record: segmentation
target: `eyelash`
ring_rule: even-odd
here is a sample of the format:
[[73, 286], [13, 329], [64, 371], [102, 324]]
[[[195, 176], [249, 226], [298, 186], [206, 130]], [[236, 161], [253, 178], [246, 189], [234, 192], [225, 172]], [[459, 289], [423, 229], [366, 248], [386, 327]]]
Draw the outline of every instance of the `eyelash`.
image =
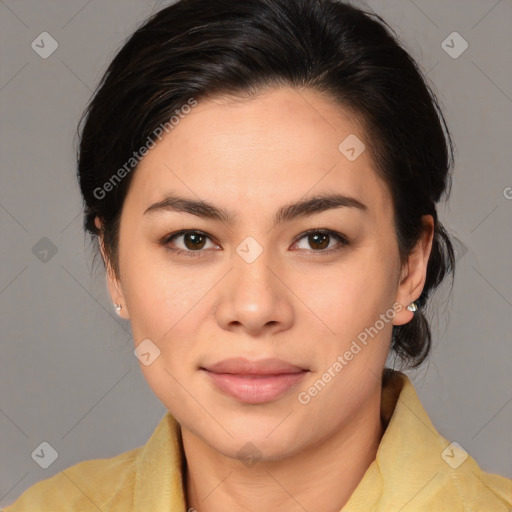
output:
[[[178, 232], [168, 234], [161, 239], [159, 243], [168, 250], [178, 255], [183, 255], [189, 257], [203, 257], [206, 251], [201, 249], [196, 251], [191, 251], [187, 250], [170, 248], [169, 244], [177, 238], [187, 234], [195, 234], [204, 236], [213, 241], [211, 237], [204, 232], [197, 230], [182, 230]], [[310, 235], [318, 233], [328, 235], [336, 239], [339, 243], [336, 247], [325, 250], [312, 250], [313, 254], [324, 255], [339, 251], [345, 246], [349, 245], [348, 239], [343, 235], [334, 231], [326, 229], [311, 229], [301, 234], [294, 244], [307, 237]]]

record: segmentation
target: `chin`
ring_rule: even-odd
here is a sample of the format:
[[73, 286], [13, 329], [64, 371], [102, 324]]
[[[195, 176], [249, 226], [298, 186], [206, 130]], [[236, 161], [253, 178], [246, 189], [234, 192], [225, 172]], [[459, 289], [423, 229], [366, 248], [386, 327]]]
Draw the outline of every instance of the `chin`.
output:
[[227, 457], [238, 460], [248, 467], [251, 467], [259, 462], [282, 460], [301, 450], [295, 443], [293, 446], [288, 446], [285, 439], [277, 437], [271, 441], [263, 435], [261, 436], [238, 436], [225, 443], [220, 446], [212, 446], [218, 451]]

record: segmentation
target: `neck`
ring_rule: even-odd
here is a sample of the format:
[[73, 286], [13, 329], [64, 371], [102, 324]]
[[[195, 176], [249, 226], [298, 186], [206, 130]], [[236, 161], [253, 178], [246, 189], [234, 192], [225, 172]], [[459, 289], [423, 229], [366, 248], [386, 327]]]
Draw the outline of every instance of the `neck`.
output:
[[289, 457], [277, 460], [260, 460], [254, 466], [246, 467], [237, 460], [224, 456], [186, 429], [182, 429], [183, 446], [186, 459], [186, 484], [187, 510], [195, 509], [199, 512], [223, 512], [227, 510], [236, 511], [266, 512], [280, 509], [284, 512], [292, 511], [315, 510], [321, 512], [339, 512], [348, 500], [374, 459], [384, 431], [380, 415], [381, 394], [379, 387], [359, 415], [328, 438]]

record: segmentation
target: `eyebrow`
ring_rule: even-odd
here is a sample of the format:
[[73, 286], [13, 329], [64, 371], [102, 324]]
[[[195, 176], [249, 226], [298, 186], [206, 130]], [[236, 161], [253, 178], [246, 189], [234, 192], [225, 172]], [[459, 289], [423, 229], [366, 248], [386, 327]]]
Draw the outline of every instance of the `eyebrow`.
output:
[[[368, 211], [368, 207], [357, 199], [340, 194], [330, 194], [326, 195], [319, 195], [311, 198], [286, 205], [280, 208], [274, 217], [274, 225], [276, 225], [296, 219], [308, 216], [332, 209], [344, 207], [353, 208], [365, 213]], [[203, 200], [194, 200], [177, 196], [172, 194], [167, 194], [164, 199], [151, 205], [145, 210], [144, 215], [160, 212], [170, 211], [171, 212], [185, 212], [203, 218], [216, 220], [230, 224], [236, 220], [236, 215]]]

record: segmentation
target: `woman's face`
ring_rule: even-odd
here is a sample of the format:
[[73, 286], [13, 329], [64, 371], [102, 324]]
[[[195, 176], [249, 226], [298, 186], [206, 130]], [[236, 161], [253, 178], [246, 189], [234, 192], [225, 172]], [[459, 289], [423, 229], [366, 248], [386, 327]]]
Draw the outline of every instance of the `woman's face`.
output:
[[[412, 316], [404, 307], [420, 294], [401, 272], [390, 192], [376, 174], [367, 148], [372, 144], [348, 113], [316, 92], [275, 88], [251, 100], [218, 99], [200, 102], [143, 159], [136, 170], [123, 207], [119, 240], [120, 281], [109, 274], [109, 287], [114, 301], [123, 304], [122, 315], [130, 320], [136, 347], [141, 343], [141, 368], [152, 390], [186, 430], [226, 456], [234, 457], [250, 441], [264, 458], [276, 459], [302, 451], [354, 422], [380, 389], [380, 376], [387, 356], [393, 324], [406, 323]], [[222, 368], [213, 366], [230, 358], [244, 358], [249, 366], [236, 364]], [[303, 208], [302, 203], [324, 196], [332, 198]], [[167, 196], [181, 199], [181, 206], [176, 202], [161, 203]], [[201, 231], [173, 237], [168, 236], [183, 230]], [[202, 206], [183, 207], [187, 202], [201, 202]], [[280, 359], [272, 364], [264, 359]]]

